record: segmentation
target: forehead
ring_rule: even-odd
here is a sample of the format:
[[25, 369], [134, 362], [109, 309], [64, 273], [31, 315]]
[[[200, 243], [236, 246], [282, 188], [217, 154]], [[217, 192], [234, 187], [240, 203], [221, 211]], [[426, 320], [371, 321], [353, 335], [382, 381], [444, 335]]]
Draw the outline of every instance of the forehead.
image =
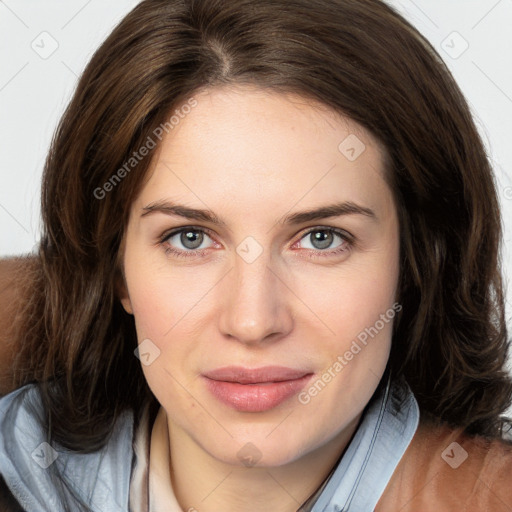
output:
[[152, 163], [148, 180], [139, 198], [143, 202], [159, 200], [166, 197], [193, 202], [196, 207], [226, 208], [226, 204], [242, 207], [247, 213], [263, 206], [281, 210], [299, 201], [308, 206], [331, 201], [348, 200], [365, 202], [375, 209], [386, 200], [387, 187], [384, 178], [384, 150], [379, 141], [360, 125], [323, 105], [300, 96], [263, 90], [250, 86], [240, 86], [204, 90], [193, 96], [195, 106], [182, 112], [177, 123], [166, 134]]

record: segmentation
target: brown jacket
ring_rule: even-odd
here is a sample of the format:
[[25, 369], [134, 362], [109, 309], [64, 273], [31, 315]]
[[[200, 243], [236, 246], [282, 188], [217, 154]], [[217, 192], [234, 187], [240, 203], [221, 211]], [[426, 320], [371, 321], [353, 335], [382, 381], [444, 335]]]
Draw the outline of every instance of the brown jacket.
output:
[[499, 440], [489, 440], [477, 436], [471, 437], [463, 433], [461, 429], [454, 430], [444, 426], [434, 426], [430, 423], [420, 422], [417, 432], [401, 460], [378, 503], [374, 512], [512, 512], [512, 444]]

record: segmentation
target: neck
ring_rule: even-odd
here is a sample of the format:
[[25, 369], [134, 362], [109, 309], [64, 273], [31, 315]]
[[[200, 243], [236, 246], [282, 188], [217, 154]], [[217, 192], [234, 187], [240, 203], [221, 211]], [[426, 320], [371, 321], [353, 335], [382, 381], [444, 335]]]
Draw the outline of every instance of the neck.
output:
[[227, 512], [296, 512], [300, 507], [323, 483], [346, 448], [359, 423], [360, 415], [339, 434], [320, 447], [287, 464], [269, 467], [247, 467], [243, 465], [231, 465], [219, 460], [208, 453], [178, 426], [169, 421], [162, 407], [155, 421], [152, 435], [151, 456], [151, 472], [156, 465], [161, 483], [173, 491], [179, 504], [183, 511], [191, 511], [212, 512], [220, 510]]

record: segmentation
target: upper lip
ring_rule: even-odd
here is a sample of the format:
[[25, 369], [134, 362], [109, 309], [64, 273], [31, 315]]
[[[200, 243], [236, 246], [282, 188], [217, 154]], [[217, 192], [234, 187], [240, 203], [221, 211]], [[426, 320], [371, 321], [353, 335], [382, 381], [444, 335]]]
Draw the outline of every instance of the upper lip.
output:
[[312, 372], [280, 366], [267, 366], [255, 368], [247, 368], [239, 366], [226, 366], [203, 373], [203, 375], [213, 380], [231, 382], [235, 382], [243, 384], [257, 383], [276, 382], [298, 379]]

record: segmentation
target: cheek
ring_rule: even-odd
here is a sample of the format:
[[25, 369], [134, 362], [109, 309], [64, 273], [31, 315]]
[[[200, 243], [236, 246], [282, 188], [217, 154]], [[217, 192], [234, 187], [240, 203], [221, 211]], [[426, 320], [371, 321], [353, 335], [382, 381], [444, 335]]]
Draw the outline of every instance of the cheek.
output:
[[[203, 292], [196, 287], [183, 285], [192, 282], [188, 279], [177, 279], [170, 276], [168, 269], [141, 263], [143, 259], [135, 255], [126, 259], [125, 272], [129, 295], [134, 317], [139, 347], [139, 354], [144, 374], [149, 385], [156, 397], [160, 400], [176, 399], [183, 387], [187, 387], [194, 378], [194, 374], [183, 370], [192, 368], [193, 345], [185, 342], [193, 338], [192, 326], [189, 320], [191, 311]], [[145, 358], [142, 354], [148, 354]]]
[[[391, 331], [392, 321], [396, 313], [393, 307], [396, 296], [399, 272], [398, 248], [394, 246], [388, 251], [383, 251], [379, 258], [375, 258], [374, 264], [365, 266], [360, 272], [356, 272], [347, 277], [345, 285], [351, 296], [343, 295], [343, 304], [346, 309], [347, 313], [343, 315], [343, 319], [361, 330], [373, 327], [376, 323], [379, 331]], [[385, 315], [385, 325], [381, 322], [382, 315]], [[351, 332], [352, 336], [359, 334]]]
[[172, 328], [175, 316], [174, 307], [176, 305], [172, 294], [163, 294], [158, 288], [152, 287], [149, 282], [143, 288], [133, 287], [131, 293], [131, 299], [138, 335], [151, 338], [157, 340], [161, 339]]
[[197, 302], [201, 291], [196, 284], [190, 286], [194, 276], [180, 276], [178, 280], [175, 274], [170, 273], [170, 266], [154, 265], [149, 258], [138, 258], [134, 257], [127, 260], [125, 272], [129, 295], [139, 337], [143, 336], [160, 340], [167, 336], [187, 313], [193, 304]]
[[[297, 281], [298, 296], [305, 298], [304, 302], [318, 318], [321, 331], [339, 348], [358, 336], [364, 329], [373, 327], [378, 321], [377, 329], [391, 332], [391, 326], [395, 313], [393, 309], [398, 278], [398, 263], [391, 257], [371, 264], [360, 264], [346, 265], [343, 269], [317, 275], [314, 283], [306, 276]], [[387, 313], [386, 322], [383, 326], [380, 317]]]
[[[316, 288], [311, 300], [315, 301], [317, 310], [321, 312], [321, 319], [331, 332], [325, 336], [323, 346], [326, 350], [326, 365], [319, 377], [321, 381], [315, 387], [322, 390], [323, 382], [328, 381], [326, 385], [331, 391], [322, 392], [317, 402], [310, 405], [316, 410], [326, 409], [332, 411], [336, 410], [340, 422], [343, 418], [341, 403], [349, 410], [356, 410], [369, 400], [384, 372], [390, 353], [394, 320], [401, 308], [395, 300], [399, 271], [398, 254], [396, 250], [390, 250], [379, 257], [373, 256], [372, 262], [344, 266], [343, 275], [332, 275], [323, 280], [323, 288]], [[307, 391], [303, 401], [311, 399]], [[312, 394], [316, 396], [317, 390], [312, 389]]]
[[358, 311], [354, 308], [352, 317], [346, 310], [338, 319], [338, 323], [333, 323], [337, 335], [325, 341], [324, 347], [328, 347], [325, 357], [325, 365], [308, 388], [299, 395], [299, 402], [304, 405], [309, 417], [321, 418], [320, 424], [328, 426], [325, 436], [346, 426], [347, 422], [361, 412], [372, 396], [383, 375], [388, 361], [391, 344], [393, 322], [398, 310], [392, 304], [388, 307], [388, 302], [384, 300], [367, 304], [363, 312], [356, 318]]
[[149, 353], [149, 357], [140, 356], [143, 372], [148, 385], [159, 402], [163, 404], [178, 404], [181, 411], [195, 406], [194, 399], [185, 391], [193, 388], [194, 381], [197, 376], [195, 372], [196, 356], [193, 344], [188, 343], [191, 337], [187, 330], [187, 324], [186, 320], [178, 321], [185, 314], [180, 311], [179, 299], [171, 295], [160, 296], [156, 293], [140, 294], [134, 303], [134, 312], [138, 343], [139, 354]]

